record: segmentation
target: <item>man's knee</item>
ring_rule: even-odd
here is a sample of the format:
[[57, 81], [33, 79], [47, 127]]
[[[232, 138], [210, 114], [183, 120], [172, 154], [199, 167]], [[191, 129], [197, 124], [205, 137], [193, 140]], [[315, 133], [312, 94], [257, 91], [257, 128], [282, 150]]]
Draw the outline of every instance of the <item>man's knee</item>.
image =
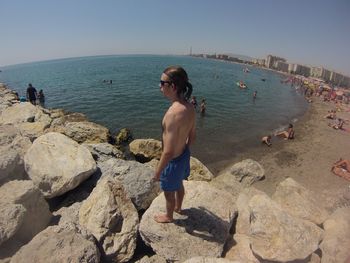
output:
[[175, 201], [175, 192], [172, 192], [164, 191], [164, 194], [167, 201]]

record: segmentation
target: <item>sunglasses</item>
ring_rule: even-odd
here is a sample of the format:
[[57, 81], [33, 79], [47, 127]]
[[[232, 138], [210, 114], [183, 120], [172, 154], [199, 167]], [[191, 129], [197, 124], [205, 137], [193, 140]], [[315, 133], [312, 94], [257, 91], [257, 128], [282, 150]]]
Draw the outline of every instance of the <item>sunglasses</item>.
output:
[[166, 84], [171, 84], [172, 82], [170, 81], [166, 81], [160, 80], [160, 86], [164, 86]]

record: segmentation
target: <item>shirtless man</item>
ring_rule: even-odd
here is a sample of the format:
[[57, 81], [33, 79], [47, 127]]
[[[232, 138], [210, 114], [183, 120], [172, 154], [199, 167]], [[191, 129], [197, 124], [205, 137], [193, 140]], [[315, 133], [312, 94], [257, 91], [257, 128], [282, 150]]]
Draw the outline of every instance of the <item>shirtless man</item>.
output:
[[165, 114], [162, 123], [163, 132], [162, 136], [163, 148], [162, 154], [153, 179], [160, 182], [161, 188], [164, 192], [166, 203], [166, 213], [155, 215], [154, 220], [159, 223], [169, 223], [173, 221], [173, 211], [181, 213], [181, 207], [185, 192], [182, 180], [189, 176], [190, 164], [190, 155], [189, 146], [195, 141], [195, 111], [193, 106], [188, 100], [192, 92], [192, 85], [188, 82], [188, 78], [187, 74], [183, 68], [175, 66], [171, 66], [164, 70], [160, 82], [160, 89], [164, 96], [171, 101], [171, 105]]

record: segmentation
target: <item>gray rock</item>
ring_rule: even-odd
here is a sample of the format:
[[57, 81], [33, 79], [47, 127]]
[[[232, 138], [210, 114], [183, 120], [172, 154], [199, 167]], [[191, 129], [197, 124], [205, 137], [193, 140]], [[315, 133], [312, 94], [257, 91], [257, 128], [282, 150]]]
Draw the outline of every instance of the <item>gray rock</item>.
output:
[[82, 122], [66, 122], [64, 128], [63, 133], [75, 141], [79, 143], [104, 143], [108, 142], [110, 138], [110, 134], [108, 129], [105, 127], [101, 125], [92, 122], [84, 121]]
[[190, 160], [190, 175], [188, 179], [188, 180], [201, 181], [211, 181], [214, 177], [214, 176], [205, 165], [204, 165], [197, 159], [193, 157], [191, 157]]
[[255, 182], [264, 178], [264, 173], [265, 173], [263, 168], [259, 163], [255, 161], [250, 159], [247, 159], [233, 165], [229, 170], [229, 174], [233, 175], [244, 187], [248, 187], [252, 185]]
[[24, 159], [25, 163], [25, 170], [34, 183], [43, 193], [46, 198], [52, 198], [61, 195], [74, 188], [93, 174], [97, 168], [92, 156], [88, 149], [80, 145], [62, 134], [51, 132], [37, 138], [26, 154]]
[[134, 263], [167, 263], [167, 261], [163, 258], [157, 255], [154, 255], [150, 257], [146, 256], [143, 257], [139, 260]]
[[264, 260], [288, 262], [289, 261], [305, 259], [317, 250], [319, 242], [321, 241], [323, 232], [318, 226], [309, 221], [293, 217], [286, 212], [277, 204], [265, 195], [254, 195], [249, 202], [250, 216], [250, 234], [252, 251]]
[[68, 262], [91, 263], [96, 263], [100, 262], [100, 253], [93, 241], [88, 240], [80, 233], [78, 229], [71, 227], [51, 226], [38, 234], [26, 245], [21, 248], [12, 258], [10, 262], [13, 263], [44, 263], [48, 262], [55, 263]]
[[160, 158], [162, 151], [162, 146], [160, 141], [152, 139], [134, 139], [129, 145], [130, 150], [136, 157], [136, 159], [140, 159], [143, 161], [149, 161], [155, 158], [156, 159], [160, 159]]
[[104, 256], [108, 261], [119, 262], [126, 262], [132, 258], [136, 245], [137, 231], [138, 223], [139, 223], [137, 211], [128, 196], [121, 183], [116, 179], [109, 177], [105, 177], [99, 181], [97, 186], [93, 190], [88, 199], [84, 201], [79, 211], [79, 223], [94, 235], [103, 250]]
[[275, 192], [271, 198], [285, 210], [292, 215], [312, 222], [319, 225], [323, 223], [329, 215], [326, 210], [322, 207], [322, 203], [319, 202], [319, 198], [314, 194], [299, 184], [291, 178], [287, 178], [279, 184]]
[[336, 210], [323, 224], [325, 232], [323, 240], [320, 246], [322, 253], [322, 263], [328, 263], [349, 262], [350, 258], [350, 207], [345, 207]]
[[233, 261], [226, 259], [220, 258], [208, 257], [198, 256], [189, 259], [183, 262], [184, 263], [248, 263], [245, 261]]
[[96, 161], [101, 162], [103, 162], [108, 160], [112, 158], [119, 158], [124, 159], [124, 155], [122, 151], [121, 151], [115, 146], [108, 143], [88, 144], [84, 143], [83, 145], [87, 147]]
[[28, 180], [29, 181], [12, 181], [5, 184], [0, 188], [0, 197], [1, 195], [0, 206], [2, 211], [6, 211], [6, 213], [1, 213], [0, 219], [1, 225], [0, 230], [2, 237], [2, 243], [0, 249], [0, 258], [11, 255], [22, 245], [29, 241], [30, 239], [47, 226], [52, 216], [48, 206], [41, 192], [34, 186], [32, 182]]
[[251, 250], [250, 245], [250, 240], [249, 236], [242, 234], [236, 234], [235, 233], [234, 238], [235, 245], [228, 250], [225, 256], [225, 259], [234, 260], [241, 262], [248, 263], [259, 263], [260, 261], [256, 258]]
[[186, 193], [183, 204], [183, 215], [174, 213], [174, 222], [169, 224], [161, 224], [154, 221], [154, 215], [165, 211], [165, 200], [163, 194], [159, 195], [152, 203], [149, 209], [143, 214], [139, 229], [140, 234], [145, 243], [150, 246], [160, 256], [170, 260], [178, 260], [183, 261], [197, 255], [201, 255], [209, 257], [217, 257], [221, 256], [222, 252], [236, 213], [234, 202], [232, 196], [211, 186], [207, 182], [193, 181], [184, 181]]
[[138, 210], [143, 210], [148, 208], [153, 200], [160, 192], [159, 184], [154, 182], [152, 179], [155, 171], [145, 165], [134, 161], [126, 161], [119, 159], [110, 159], [105, 162], [99, 162], [98, 165], [102, 173], [102, 177], [109, 176], [116, 178], [121, 181], [123, 185], [135, 206]]

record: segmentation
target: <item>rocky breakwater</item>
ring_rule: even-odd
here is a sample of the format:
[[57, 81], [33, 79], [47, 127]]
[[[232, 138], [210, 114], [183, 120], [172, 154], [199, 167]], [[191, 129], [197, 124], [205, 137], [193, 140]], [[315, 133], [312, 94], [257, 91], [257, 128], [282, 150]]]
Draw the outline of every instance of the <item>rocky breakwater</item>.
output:
[[[253, 187], [254, 182], [267, 176], [260, 164], [252, 160], [240, 162], [216, 177], [198, 160], [191, 157], [191, 180], [185, 183], [186, 191], [182, 214], [176, 214], [174, 223], [158, 224], [153, 219], [154, 214], [165, 210], [165, 201], [157, 183], [151, 180], [161, 152], [160, 142], [152, 139], [135, 140], [123, 147], [116, 146], [112, 137], [105, 127], [89, 122], [83, 114], [69, 113], [57, 109], [51, 110], [16, 101], [12, 91], [0, 83], [0, 262], [164, 262], [168, 261], [195, 262], [344, 262], [348, 254], [350, 231], [349, 208], [345, 207], [335, 211], [326, 211], [311, 192], [291, 179], [284, 180], [271, 198]], [[154, 253], [139, 250], [146, 244]]]

